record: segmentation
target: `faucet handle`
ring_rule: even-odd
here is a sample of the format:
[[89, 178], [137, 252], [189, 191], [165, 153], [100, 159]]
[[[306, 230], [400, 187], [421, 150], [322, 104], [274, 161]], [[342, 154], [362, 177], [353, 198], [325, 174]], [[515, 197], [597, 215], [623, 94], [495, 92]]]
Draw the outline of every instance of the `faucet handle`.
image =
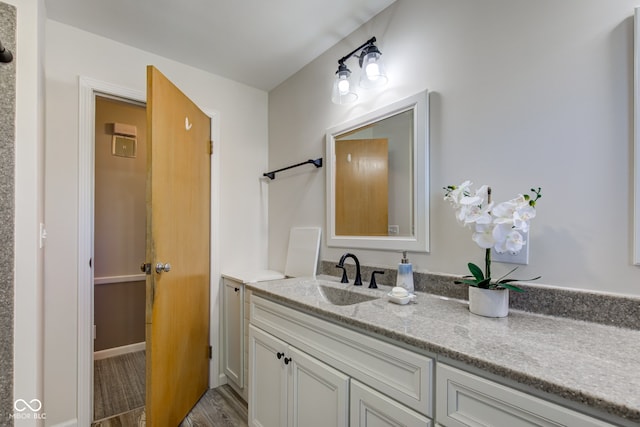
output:
[[370, 284], [369, 283], [369, 288], [378, 288], [377, 283], [376, 285], [375, 275], [378, 274], [384, 275], [385, 274], [384, 271], [373, 271], [371, 275]]
[[342, 270], [342, 274], [341, 283], [348, 283], [348, 279], [346, 269], [344, 266], [340, 265], [336, 265], [337, 268], [341, 268]]

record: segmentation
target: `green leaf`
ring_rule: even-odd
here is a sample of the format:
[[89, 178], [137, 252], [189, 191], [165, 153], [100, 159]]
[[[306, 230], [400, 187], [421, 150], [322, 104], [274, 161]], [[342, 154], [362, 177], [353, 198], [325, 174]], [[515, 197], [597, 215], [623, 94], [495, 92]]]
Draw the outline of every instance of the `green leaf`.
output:
[[507, 289], [518, 292], [524, 292], [524, 290], [514, 285], [512, 285], [505, 283], [500, 283], [500, 286]]
[[497, 282], [498, 283], [500, 284], [504, 283], [519, 282], [532, 281], [537, 280], [541, 278], [541, 276], [538, 276], [533, 278], [527, 279], [503, 279]]
[[499, 278], [496, 282], [499, 283], [503, 280], [504, 280], [504, 278], [508, 276], [518, 268], [517, 266], [510, 271]]
[[491, 286], [491, 278], [485, 278], [484, 280], [476, 282], [478, 287], [486, 289], [489, 289]]
[[462, 280], [456, 281], [453, 283], [460, 284], [466, 284], [466, 285], [478, 287], [478, 282], [474, 280], [464, 279]]
[[484, 279], [485, 281], [484, 275], [481, 269], [476, 265], [472, 263], [468, 263], [468, 267], [473, 276], [475, 277], [478, 283], [483, 281]]

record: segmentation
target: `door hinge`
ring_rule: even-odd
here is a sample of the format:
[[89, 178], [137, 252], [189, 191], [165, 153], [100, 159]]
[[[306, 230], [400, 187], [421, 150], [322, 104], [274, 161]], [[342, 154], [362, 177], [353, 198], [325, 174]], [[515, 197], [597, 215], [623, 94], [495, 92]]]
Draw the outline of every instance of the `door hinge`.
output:
[[212, 359], [212, 346], [209, 346], [208, 349], [208, 355], [209, 359]]
[[212, 155], [213, 155], [213, 142], [211, 139], [209, 142], [209, 154]]

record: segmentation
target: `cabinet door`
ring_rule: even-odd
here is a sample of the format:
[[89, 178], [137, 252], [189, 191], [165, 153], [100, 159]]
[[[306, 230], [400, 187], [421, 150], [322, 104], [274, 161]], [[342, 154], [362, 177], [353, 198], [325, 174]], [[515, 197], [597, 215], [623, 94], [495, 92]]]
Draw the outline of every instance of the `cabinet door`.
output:
[[224, 325], [224, 371], [228, 378], [236, 384], [239, 388], [243, 388], [244, 384], [244, 307], [244, 285], [226, 278], [222, 280], [224, 284], [223, 293], [224, 303], [223, 307]]
[[350, 427], [432, 427], [432, 421], [420, 414], [355, 380], [351, 380], [350, 417]]
[[289, 365], [283, 363], [284, 356], [287, 350], [287, 344], [251, 325], [249, 331], [249, 401], [248, 424], [253, 427], [282, 427], [287, 425], [287, 370]]
[[349, 388], [349, 377], [320, 361], [290, 346], [286, 357], [291, 370], [289, 374], [289, 427], [348, 427]]

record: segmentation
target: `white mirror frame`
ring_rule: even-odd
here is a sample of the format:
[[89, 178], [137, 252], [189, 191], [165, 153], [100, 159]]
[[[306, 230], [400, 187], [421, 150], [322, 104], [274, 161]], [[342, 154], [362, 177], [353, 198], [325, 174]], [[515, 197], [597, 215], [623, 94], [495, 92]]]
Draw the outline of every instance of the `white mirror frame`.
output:
[[640, 265], [640, 8], [635, 8], [634, 25], [634, 155], [634, 168], [633, 185], [634, 197], [632, 202], [633, 206], [634, 226], [633, 259], [634, 265]]
[[[429, 147], [429, 115], [428, 90], [401, 100], [360, 117], [328, 129], [326, 136], [326, 171], [327, 245], [331, 247], [361, 248], [366, 249], [423, 252], [429, 252], [429, 198], [428, 191], [429, 187], [428, 176], [429, 163], [428, 159]], [[338, 236], [335, 232], [335, 138], [339, 135], [373, 123], [408, 110], [413, 110], [413, 154], [413, 168], [414, 172], [413, 193], [413, 206], [414, 232], [413, 236]]]

